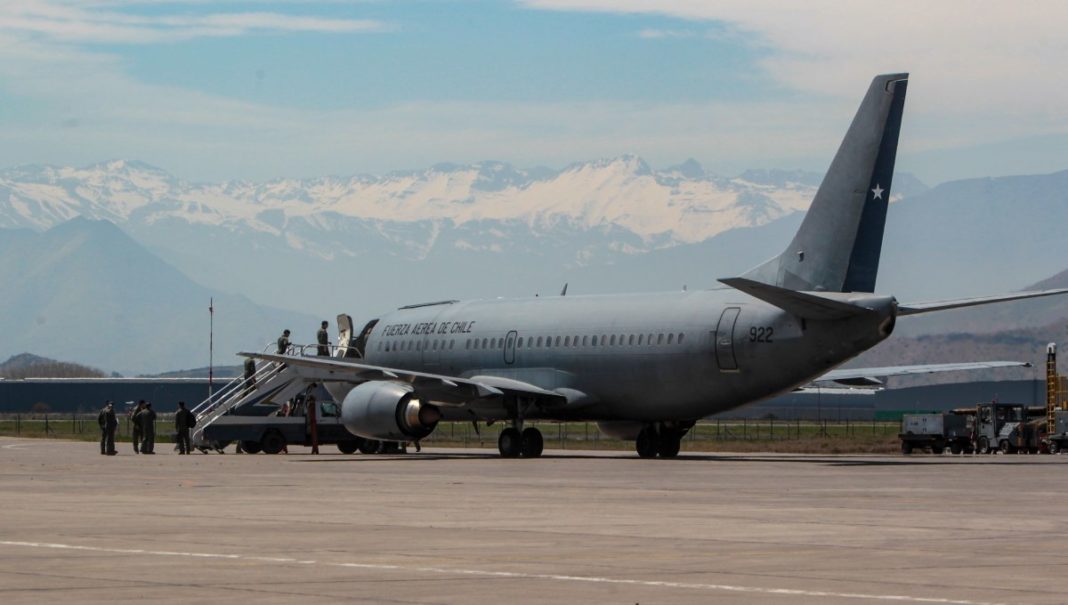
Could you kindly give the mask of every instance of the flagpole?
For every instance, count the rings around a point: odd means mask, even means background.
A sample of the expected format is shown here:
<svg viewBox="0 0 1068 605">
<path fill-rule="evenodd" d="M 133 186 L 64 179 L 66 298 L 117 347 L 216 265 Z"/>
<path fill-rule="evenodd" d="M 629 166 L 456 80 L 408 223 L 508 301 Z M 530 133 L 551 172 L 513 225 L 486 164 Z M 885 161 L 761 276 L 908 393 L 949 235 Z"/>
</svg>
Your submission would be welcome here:
<svg viewBox="0 0 1068 605">
<path fill-rule="evenodd" d="M 209 371 L 208 398 L 210 399 L 213 394 L 213 320 L 214 316 L 213 297 L 211 297 L 209 304 Z"/>
</svg>

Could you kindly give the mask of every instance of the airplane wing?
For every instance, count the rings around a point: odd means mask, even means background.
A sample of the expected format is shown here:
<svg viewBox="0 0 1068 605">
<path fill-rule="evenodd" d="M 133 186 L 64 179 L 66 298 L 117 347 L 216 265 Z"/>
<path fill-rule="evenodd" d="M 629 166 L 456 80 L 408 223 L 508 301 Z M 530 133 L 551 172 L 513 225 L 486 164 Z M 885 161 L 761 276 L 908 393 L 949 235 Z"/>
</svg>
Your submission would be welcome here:
<svg viewBox="0 0 1068 605">
<path fill-rule="evenodd" d="M 892 376 L 978 370 L 1011 367 L 1031 367 L 1031 363 L 1008 361 L 989 361 L 987 362 L 971 362 L 936 364 L 929 364 L 833 370 L 813 380 L 814 383 L 827 382 L 833 382 L 849 386 L 878 386 L 883 384 L 881 378 Z"/>
<path fill-rule="evenodd" d="M 517 380 L 492 376 L 478 376 L 467 378 L 376 366 L 345 359 L 326 357 L 307 357 L 243 352 L 238 355 L 289 365 L 306 379 L 318 381 L 360 383 L 376 380 L 410 383 L 422 398 L 439 405 L 462 407 L 478 402 L 497 399 L 507 394 L 522 395 L 534 399 L 543 407 L 554 407 L 566 405 L 567 401 L 563 395 Z"/>
<path fill-rule="evenodd" d="M 1068 293 L 1067 288 L 1038 291 L 1026 291 L 1003 295 L 951 300 L 945 301 L 902 304 L 898 305 L 898 316 L 904 316 L 918 314 L 993 303 L 1040 297 L 1056 295 Z"/>
</svg>

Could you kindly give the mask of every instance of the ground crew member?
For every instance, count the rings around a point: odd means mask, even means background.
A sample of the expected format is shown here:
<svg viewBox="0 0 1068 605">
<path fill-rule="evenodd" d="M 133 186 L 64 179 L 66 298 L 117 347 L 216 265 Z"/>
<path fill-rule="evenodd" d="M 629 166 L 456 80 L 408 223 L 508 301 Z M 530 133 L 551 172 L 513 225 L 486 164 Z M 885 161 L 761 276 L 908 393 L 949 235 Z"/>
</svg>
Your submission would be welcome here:
<svg viewBox="0 0 1068 605">
<path fill-rule="evenodd" d="M 254 376 L 256 372 L 256 366 L 254 358 L 248 357 L 244 363 L 244 384 L 245 394 L 255 388 L 255 380 Z"/>
<path fill-rule="evenodd" d="M 141 454 L 154 454 L 155 430 L 156 413 L 152 408 L 151 402 L 146 402 L 145 407 L 138 415 L 140 422 L 143 437 L 141 447 Z"/>
<path fill-rule="evenodd" d="M 317 353 L 318 356 L 329 356 L 330 354 L 328 335 L 328 322 L 324 320 L 321 322 L 321 326 L 317 333 L 317 344 L 318 342 Z"/>
<path fill-rule="evenodd" d="M 178 401 L 178 409 L 175 415 L 175 425 L 180 456 L 191 453 L 190 430 L 196 426 L 196 419 L 192 412 L 187 409 L 184 401 Z"/>
<path fill-rule="evenodd" d="M 141 453 L 141 445 L 143 438 L 140 415 L 145 408 L 145 400 L 140 400 L 137 406 L 132 411 L 130 415 L 131 435 L 134 450 L 136 454 Z"/>
<path fill-rule="evenodd" d="M 107 401 L 105 406 L 100 413 L 98 417 L 98 422 L 101 430 L 100 453 L 103 455 L 116 455 L 115 442 L 115 435 L 118 423 L 114 410 L 112 401 Z"/>
<path fill-rule="evenodd" d="M 285 355 L 290 345 L 289 337 L 290 333 L 290 330 L 286 329 L 283 332 L 282 336 L 279 337 L 277 341 L 277 349 L 276 353 L 279 355 Z"/>
</svg>

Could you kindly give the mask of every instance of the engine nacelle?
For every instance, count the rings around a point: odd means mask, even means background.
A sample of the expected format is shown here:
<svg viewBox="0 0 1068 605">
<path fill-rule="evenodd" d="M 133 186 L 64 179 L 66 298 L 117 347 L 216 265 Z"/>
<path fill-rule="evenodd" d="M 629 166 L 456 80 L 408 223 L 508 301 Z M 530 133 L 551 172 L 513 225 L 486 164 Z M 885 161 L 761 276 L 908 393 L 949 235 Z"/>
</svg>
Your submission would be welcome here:
<svg viewBox="0 0 1068 605">
<path fill-rule="evenodd" d="M 370 439 L 393 441 L 419 440 L 427 436 L 433 431 L 442 416 L 438 408 L 417 398 L 411 385 L 384 381 L 371 381 L 356 386 L 343 399 L 341 414 L 343 424 L 348 431 L 358 436 Z"/>
</svg>

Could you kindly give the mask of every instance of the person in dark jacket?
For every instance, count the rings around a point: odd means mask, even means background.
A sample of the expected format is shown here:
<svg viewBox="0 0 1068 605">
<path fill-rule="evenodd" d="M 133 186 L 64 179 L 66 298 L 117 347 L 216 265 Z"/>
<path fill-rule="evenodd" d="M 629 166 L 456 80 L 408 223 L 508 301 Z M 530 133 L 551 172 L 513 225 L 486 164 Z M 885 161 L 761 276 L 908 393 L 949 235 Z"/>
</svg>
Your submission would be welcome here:
<svg viewBox="0 0 1068 605">
<path fill-rule="evenodd" d="M 256 381 L 255 382 L 256 364 L 254 358 L 248 357 L 244 363 L 244 394 L 246 394 L 253 389 L 254 389 Z"/>
<path fill-rule="evenodd" d="M 105 406 L 101 411 L 98 417 L 98 422 L 101 430 L 100 453 L 103 455 L 115 455 L 117 452 L 115 448 L 115 435 L 118 424 L 112 401 L 107 401 Z"/>
<path fill-rule="evenodd" d="M 151 402 L 145 402 L 145 408 L 138 414 L 139 422 L 142 433 L 141 454 L 154 454 L 155 430 L 156 413 L 152 408 Z"/>
<path fill-rule="evenodd" d="M 286 329 L 283 332 L 282 336 L 279 337 L 277 341 L 277 347 L 276 354 L 281 355 L 285 355 L 290 345 L 290 341 L 289 338 L 290 334 L 290 330 Z"/>
<path fill-rule="evenodd" d="M 190 430 L 196 426 L 196 419 L 192 412 L 187 409 L 184 401 L 178 401 L 178 409 L 175 415 L 175 426 L 177 434 L 177 439 L 180 456 L 191 453 Z"/>
<path fill-rule="evenodd" d="M 325 320 L 321 322 L 321 326 L 317 333 L 317 356 L 329 356 L 330 354 L 328 327 L 329 323 Z"/>
<path fill-rule="evenodd" d="M 145 410 L 145 400 L 140 400 L 135 408 L 131 411 L 130 416 L 131 438 L 135 454 L 141 453 L 141 444 L 143 440 L 143 433 L 141 427 L 141 423 L 140 414 Z"/>
</svg>

